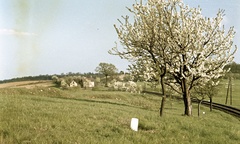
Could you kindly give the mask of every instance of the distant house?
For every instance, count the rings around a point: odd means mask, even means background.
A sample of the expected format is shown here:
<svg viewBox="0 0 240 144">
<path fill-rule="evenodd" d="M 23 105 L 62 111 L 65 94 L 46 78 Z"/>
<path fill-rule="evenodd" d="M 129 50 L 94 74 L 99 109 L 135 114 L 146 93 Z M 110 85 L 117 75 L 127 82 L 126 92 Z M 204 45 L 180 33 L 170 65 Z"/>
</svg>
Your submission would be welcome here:
<svg viewBox="0 0 240 144">
<path fill-rule="evenodd" d="M 86 78 L 85 78 L 83 82 L 83 87 L 86 88 L 93 88 L 95 85 L 96 84 L 92 81 Z"/>
<path fill-rule="evenodd" d="M 90 81 L 92 82 L 89 82 L 89 88 L 93 88 L 95 86 L 94 82 Z"/>
<path fill-rule="evenodd" d="M 70 87 L 77 87 L 78 85 L 74 80 L 70 83 Z"/>
</svg>

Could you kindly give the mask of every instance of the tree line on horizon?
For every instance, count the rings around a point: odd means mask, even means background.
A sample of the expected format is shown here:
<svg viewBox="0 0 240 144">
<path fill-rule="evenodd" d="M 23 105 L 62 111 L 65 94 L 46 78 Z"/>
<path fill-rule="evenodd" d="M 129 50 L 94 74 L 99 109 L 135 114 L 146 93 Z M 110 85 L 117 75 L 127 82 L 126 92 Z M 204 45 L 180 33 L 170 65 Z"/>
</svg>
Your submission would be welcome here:
<svg viewBox="0 0 240 144">
<path fill-rule="evenodd" d="M 56 76 L 60 77 L 71 76 L 82 76 L 95 78 L 98 77 L 103 77 L 106 75 L 102 74 L 97 73 L 99 72 L 94 73 L 94 72 L 83 73 L 75 72 L 77 73 L 71 72 L 67 72 L 69 73 L 54 74 L 50 75 L 48 74 L 44 75 L 32 76 L 27 76 L 14 78 L 10 79 L 2 80 L 1 79 L 0 84 L 3 83 L 12 82 L 25 81 L 30 80 L 28 81 L 35 80 L 52 80 L 52 76 L 56 75 Z M 231 68 L 230 72 L 234 75 L 236 79 L 240 79 L 240 76 L 238 76 L 240 73 L 240 64 L 236 63 L 237 62 L 233 62 L 225 66 L 225 69 L 227 69 Z M 122 74 L 127 73 L 129 72 L 125 72 L 121 71 L 116 74 Z M 222 78 L 227 78 L 226 76 Z M 137 80 L 136 78 L 135 81 Z"/>
</svg>

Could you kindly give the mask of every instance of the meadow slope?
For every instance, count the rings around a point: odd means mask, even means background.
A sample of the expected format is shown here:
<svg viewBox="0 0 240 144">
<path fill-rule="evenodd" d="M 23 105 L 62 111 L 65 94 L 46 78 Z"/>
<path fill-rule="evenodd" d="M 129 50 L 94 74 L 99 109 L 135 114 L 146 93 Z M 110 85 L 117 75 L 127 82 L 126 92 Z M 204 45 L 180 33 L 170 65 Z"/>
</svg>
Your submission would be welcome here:
<svg viewBox="0 0 240 144">
<path fill-rule="evenodd" d="M 201 106 L 201 110 L 207 113 L 197 118 L 197 105 L 193 106 L 193 117 L 182 116 L 183 110 L 183 102 L 172 99 L 167 99 L 165 110 L 164 117 L 159 118 L 159 106 L 161 98 L 157 96 L 138 94 L 132 94 L 124 92 L 108 91 L 96 91 L 79 89 L 63 90 L 52 87 L 36 87 L 31 89 L 21 88 L 8 88 L 0 89 L 0 143 L 92 143 L 155 143 L 209 143 L 238 143 L 240 140 L 240 130 L 239 119 L 232 116 L 216 110 L 209 112 L 209 108 Z M 130 122 L 133 117 L 139 118 L 139 131 L 135 132 L 130 129 Z"/>
</svg>

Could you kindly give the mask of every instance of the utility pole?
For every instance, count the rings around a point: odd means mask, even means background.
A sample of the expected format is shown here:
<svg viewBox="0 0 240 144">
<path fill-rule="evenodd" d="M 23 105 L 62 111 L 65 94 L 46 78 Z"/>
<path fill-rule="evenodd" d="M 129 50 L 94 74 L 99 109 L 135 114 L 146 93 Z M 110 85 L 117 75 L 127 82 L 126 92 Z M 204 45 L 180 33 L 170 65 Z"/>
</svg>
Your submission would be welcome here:
<svg viewBox="0 0 240 144">
<path fill-rule="evenodd" d="M 227 88 L 227 92 L 225 104 L 227 104 L 228 96 L 230 92 L 230 105 L 232 105 L 232 78 L 233 77 L 229 76 L 228 87 Z"/>
</svg>

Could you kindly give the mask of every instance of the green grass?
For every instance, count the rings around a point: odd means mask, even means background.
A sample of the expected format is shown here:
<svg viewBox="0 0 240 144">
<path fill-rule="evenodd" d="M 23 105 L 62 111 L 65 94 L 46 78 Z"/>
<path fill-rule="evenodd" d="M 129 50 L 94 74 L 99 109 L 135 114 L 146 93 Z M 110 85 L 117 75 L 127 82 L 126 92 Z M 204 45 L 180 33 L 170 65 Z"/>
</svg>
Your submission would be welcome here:
<svg viewBox="0 0 240 144">
<path fill-rule="evenodd" d="M 224 104 L 225 104 L 227 92 L 227 87 L 228 79 L 221 79 L 219 84 L 218 87 L 218 91 L 213 97 L 213 102 Z M 238 79 L 233 79 L 232 82 L 232 104 L 231 106 L 235 107 L 240 109 L 240 80 Z M 159 85 L 155 88 L 152 88 L 148 85 L 147 84 L 146 90 L 150 91 L 154 91 L 158 92 L 162 90 L 161 89 Z M 227 104 L 228 105 L 230 105 L 230 92 L 228 97 Z M 170 91 L 173 91 L 171 90 L 166 92 L 168 95 Z M 144 85 L 143 83 L 139 83 L 140 85 Z M 204 99 L 207 100 L 209 100 L 209 98 Z"/>
<path fill-rule="evenodd" d="M 225 104 L 227 92 L 227 86 L 228 80 L 226 79 L 222 79 L 220 82 L 219 86 L 219 90 L 217 94 L 213 97 L 213 101 L 218 103 Z M 240 80 L 235 79 L 233 80 L 232 81 L 232 106 L 240 109 Z M 230 92 L 229 94 L 227 104 L 228 105 L 230 105 Z"/>
<path fill-rule="evenodd" d="M 157 96 L 147 95 L 132 94 L 124 92 L 106 91 L 97 91 L 73 89 L 67 91 L 54 88 L 36 88 L 31 90 L 23 89 L 0 89 L 0 143 L 91 143 L 122 143 L 126 144 L 131 143 L 190 143 L 238 143 L 240 140 L 240 130 L 239 119 L 216 110 L 209 112 L 209 108 L 203 106 L 201 110 L 207 112 L 199 118 L 197 116 L 197 106 L 194 105 L 192 117 L 182 116 L 183 110 L 183 105 L 181 101 L 167 99 L 164 116 L 160 118 L 158 112 L 161 98 Z M 130 129 L 130 122 L 133 117 L 139 118 L 139 131 L 135 132 Z"/>
</svg>

